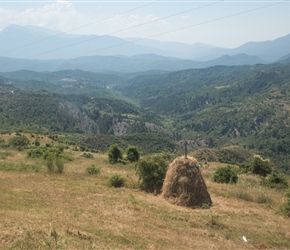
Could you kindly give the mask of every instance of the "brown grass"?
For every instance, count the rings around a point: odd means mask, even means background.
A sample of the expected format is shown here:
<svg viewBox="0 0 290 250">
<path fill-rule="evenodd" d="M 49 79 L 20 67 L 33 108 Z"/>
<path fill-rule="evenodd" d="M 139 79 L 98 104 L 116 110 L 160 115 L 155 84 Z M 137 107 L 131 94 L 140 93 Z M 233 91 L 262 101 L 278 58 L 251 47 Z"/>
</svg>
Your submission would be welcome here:
<svg viewBox="0 0 290 250">
<path fill-rule="evenodd" d="M 210 174 L 213 170 L 214 163 L 202 171 L 214 205 L 209 209 L 192 209 L 171 204 L 160 197 L 145 193 L 133 188 L 130 184 L 123 188 L 116 189 L 108 187 L 108 176 L 113 173 L 118 173 L 125 177 L 126 181 L 132 184 L 137 182 L 133 165 L 108 165 L 107 155 L 95 154 L 93 159 L 86 159 L 79 156 L 79 152 L 73 152 L 75 160 L 64 165 L 66 169 L 64 175 L 48 174 L 43 166 L 39 172 L 0 171 L 0 249 L 290 249 L 290 219 L 277 214 L 279 204 L 283 201 L 283 193 L 260 188 L 255 181 L 244 176 L 244 181 L 235 185 L 216 184 L 210 181 Z M 270 196 L 274 203 L 270 206 L 255 202 L 244 201 L 234 195 L 242 190 L 253 196 L 259 188 L 264 195 Z M 85 169 L 92 164 L 101 167 L 101 174 L 92 176 L 85 173 Z M 14 156 L 9 158 L 15 163 L 27 160 L 24 152 L 15 152 Z M 249 240 L 246 244 L 242 239 L 243 235 Z"/>
</svg>

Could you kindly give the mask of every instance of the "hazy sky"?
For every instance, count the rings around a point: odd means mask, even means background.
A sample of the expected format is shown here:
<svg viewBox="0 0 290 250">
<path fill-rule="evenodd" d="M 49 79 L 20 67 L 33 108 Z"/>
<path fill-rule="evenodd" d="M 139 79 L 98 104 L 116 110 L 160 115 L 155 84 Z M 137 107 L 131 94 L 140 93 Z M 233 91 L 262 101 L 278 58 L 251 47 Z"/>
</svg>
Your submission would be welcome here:
<svg viewBox="0 0 290 250">
<path fill-rule="evenodd" d="M 120 1 L 85 1 L 68 1 L 64 0 L 54 1 L 12 1 L 0 1 L 0 30 L 11 24 L 40 26 L 69 33 L 82 34 L 111 35 L 124 38 L 131 37 L 151 38 L 163 41 L 174 41 L 192 44 L 199 42 L 224 47 L 237 47 L 249 41 L 257 41 L 272 40 L 290 33 L 290 0 L 284 1 L 212 1 L 174 1 L 166 0 L 152 1 L 146 0 L 140 1 L 134 0 Z"/>
</svg>

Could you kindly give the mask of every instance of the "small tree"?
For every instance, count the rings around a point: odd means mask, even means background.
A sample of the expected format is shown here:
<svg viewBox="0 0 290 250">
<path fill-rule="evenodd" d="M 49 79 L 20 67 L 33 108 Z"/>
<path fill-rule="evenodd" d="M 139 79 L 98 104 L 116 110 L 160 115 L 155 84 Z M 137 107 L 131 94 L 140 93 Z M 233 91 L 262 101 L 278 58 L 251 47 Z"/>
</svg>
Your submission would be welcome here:
<svg viewBox="0 0 290 250">
<path fill-rule="evenodd" d="M 258 175 L 262 176 L 264 177 L 272 172 L 272 168 L 271 168 L 269 159 L 264 159 L 260 156 L 255 154 L 252 160 L 251 165 L 252 173 Z"/>
<path fill-rule="evenodd" d="M 140 156 L 138 148 L 135 146 L 129 146 L 126 150 L 127 160 L 131 162 L 137 162 L 139 160 Z"/>
<path fill-rule="evenodd" d="M 111 145 L 108 151 L 108 154 L 109 162 L 113 164 L 118 162 L 119 161 L 123 158 L 121 149 L 119 148 L 117 144 L 112 144 L 114 145 Z"/>
<path fill-rule="evenodd" d="M 234 168 L 229 166 L 225 166 L 223 167 L 219 167 L 214 173 L 212 177 L 212 179 L 214 182 L 221 183 L 225 183 L 236 184 L 238 180 L 238 177 L 236 172 Z"/>
<path fill-rule="evenodd" d="M 165 177 L 168 166 L 168 163 L 166 157 L 162 154 L 158 154 L 156 155 L 151 156 L 141 159 L 136 165 L 136 173 L 139 177 L 140 184 L 140 188 L 148 192 L 152 192 L 159 193 L 162 187 Z"/>
</svg>

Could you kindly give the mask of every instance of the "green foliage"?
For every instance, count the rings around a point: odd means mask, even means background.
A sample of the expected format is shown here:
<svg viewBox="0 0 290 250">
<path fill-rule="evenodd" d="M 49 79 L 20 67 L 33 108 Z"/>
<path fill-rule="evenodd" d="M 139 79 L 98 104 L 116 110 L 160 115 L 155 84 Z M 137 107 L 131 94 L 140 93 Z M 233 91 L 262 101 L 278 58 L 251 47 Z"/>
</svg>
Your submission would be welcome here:
<svg viewBox="0 0 290 250">
<path fill-rule="evenodd" d="M 30 142 L 28 138 L 24 136 L 17 136 L 10 138 L 8 141 L 8 145 L 15 148 L 21 149 L 26 147 L 31 144 L 30 143 Z"/>
<path fill-rule="evenodd" d="M 136 174 L 139 176 L 140 186 L 141 189 L 146 191 L 149 192 L 159 193 L 162 187 L 168 167 L 168 155 L 162 154 L 155 154 L 157 155 L 149 156 L 144 158 L 139 160 L 139 161 L 136 165 Z"/>
<path fill-rule="evenodd" d="M 116 188 L 123 187 L 125 184 L 125 180 L 121 175 L 117 174 L 114 174 L 110 176 L 109 181 L 109 185 Z"/>
<path fill-rule="evenodd" d="M 140 156 L 140 154 L 138 148 L 135 146 L 130 146 L 126 149 L 126 153 L 127 157 L 126 155 L 127 160 L 129 160 L 131 162 L 137 162 L 139 160 Z"/>
<path fill-rule="evenodd" d="M 112 144 L 116 144 L 122 148 L 126 148 L 130 146 L 130 145 L 134 145 L 138 146 L 138 150 L 143 154 L 149 154 L 160 153 L 165 151 L 168 152 L 172 152 L 176 150 L 178 146 L 177 144 L 170 136 L 158 133 L 136 133 L 132 134 L 128 134 L 121 136 L 106 135 L 102 134 L 97 135 L 93 136 L 87 136 L 79 139 L 81 145 L 86 148 L 103 151 L 105 152 Z"/>
<path fill-rule="evenodd" d="M 252 172 L 252 167 L 250 163 L 251 162 L 244 162 L 240 164 L 239 167 L 239 172 L 240 174 L 244 174 Z"/>
<path fill-rule="evenodd" d="M 227 166 L 223 166 L 225 167 L 219 167 L 213 174 L 212 179 L 214 182 L 221 183 L 225 183 L 236 184 L 238 180 L 238 176 L 235 169 L 233 167 Z"/>
<path fill-rule="evenodd" d="M 261 184 L 264 186 L 271 188 L 284 189 L 288 188 L 288 182 L 287 178 L 284 174 L 280 172 L 275 171 L 266 177 L 267 178 L 262 179 Z"/>
<path fill-rule="evenodd" d="M 82 157 L 87 158 L 93 158 L 93 154 L 89 152 L 83 152 L 79 155 Z"/>
<path fill-rule="evenodd" d="M 46 166 L 49 173 L 57 173 L 62 174 L 64 171 L 64 163 L 63 148 L 61 147 L 50 147 L 44 152 L 43 157 L 44 161 Z"/>
<path fill-rule="evenodd" d="M 100 173 L 100 168 L 95 166 L 96 165 L 92 165 L 86 168 L 86 173 L 91 174 L 89 175 L 94 175 L 95 174 L 96 175 Z"/>
<path fill-rule="evenodd" d="M 40 147 L 40 142 L 38 138 L 36 138 L 34 142 L 34 145 L 38 147 L 39 145 Z"/>
<path fill-rule="evenodd" d="M 42 157 L 44 153 L 43 149 L 39 148 L 32 148 L 34 149 L 30 149 L 27 153 L 27 157 L 30 158 L 40 158 Z"/>
<path fill-rule="evenodd" d="M 254 156 L 251 163 L 252 173 L 258 175 L 262 176 L 264 177 L 272 172 L 272 168 L 271 168 L 269 159 L 264 159 L 260 156 L 258 155 L 254 155 Z"/>
<path fill-rule="evenodd" d="M 108 154 L 109 162 L 113 164 L 117 163 L 117 162 L 123 158 L 121 149 L 119 148 L 117 144 L 112 144 L 114 145 L 111 145 L 108 151 Z"/>
</svg>

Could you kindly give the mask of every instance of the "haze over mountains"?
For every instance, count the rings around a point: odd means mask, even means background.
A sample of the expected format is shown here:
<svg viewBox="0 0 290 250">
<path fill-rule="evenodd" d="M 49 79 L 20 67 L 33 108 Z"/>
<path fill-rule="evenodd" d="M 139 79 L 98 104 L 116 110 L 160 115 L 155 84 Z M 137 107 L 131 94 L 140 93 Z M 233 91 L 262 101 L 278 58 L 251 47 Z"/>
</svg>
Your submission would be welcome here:
<svg viewBox="0 0 290 250">
<path fill-rule="evenodd" d="M 249 42 L 237 48 L 231 49 L 215 47 L 211 45 L 200 44 L 200 43 L 192 45 L 182 43 L 170 42 L 161 42 L 156 40 L 148 39 L 133 38 L 127 40 L 112 36 L 80 35 L 71 35 L 35 26 L 24 26 L 10 25 L 0 32 L 0 66 L 2 72 L 20 70 L 50 71 L 76 69 L 99 72 L 108 72 L 112 71 L 121 72 L 130 72 L 154 70 L 164 70 L 169 71 L 193 68 L 201 68 L 219 65 L 251 65 L 259 63 L 271 63 L 284 57 L 290 53 L 290 34 L 272 41 L 256 42 Z"/>
</svg>

